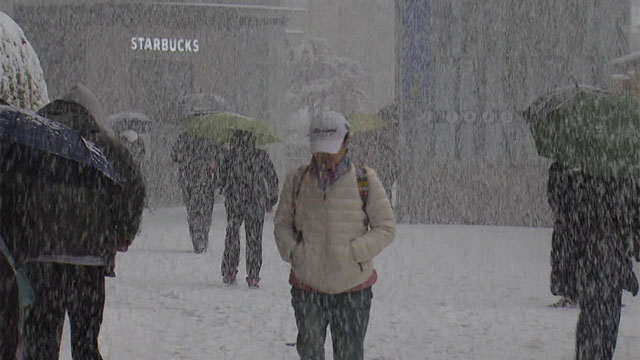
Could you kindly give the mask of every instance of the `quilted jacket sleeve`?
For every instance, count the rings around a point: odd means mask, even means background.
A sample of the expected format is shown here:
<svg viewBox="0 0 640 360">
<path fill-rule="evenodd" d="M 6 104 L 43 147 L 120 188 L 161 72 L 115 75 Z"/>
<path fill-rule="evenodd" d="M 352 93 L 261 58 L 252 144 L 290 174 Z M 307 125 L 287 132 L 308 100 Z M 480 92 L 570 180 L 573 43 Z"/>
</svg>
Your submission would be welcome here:
<svg viewBox="0 0 640 360">
<path fill-rule="evenodd" d="M 276 243 L 282 259 L 286 262 L 291 262 L 291 254 L 296 245 L 294 225 L 294 207 L 293 198 L 294 182 L 299 170 L 295 170 L 289 173 L 283 185 L 279 201 L 274 220 L 274 234 Z"/>
<path fill-rule="evenodd" d="M 369 186 L 366 208 L 369 219 L 370 230 L 362 236 L 353 240 L 351 245 L 354 256 L 356 262 L 360 263 L 369 261 L 379 254 L 383 249 L 391 243 L 395 235 L 395 216 L 389 200 L 383 187 L 375 171 L 370 168 L 366 168 L 366 172 Z"/>
</svg>

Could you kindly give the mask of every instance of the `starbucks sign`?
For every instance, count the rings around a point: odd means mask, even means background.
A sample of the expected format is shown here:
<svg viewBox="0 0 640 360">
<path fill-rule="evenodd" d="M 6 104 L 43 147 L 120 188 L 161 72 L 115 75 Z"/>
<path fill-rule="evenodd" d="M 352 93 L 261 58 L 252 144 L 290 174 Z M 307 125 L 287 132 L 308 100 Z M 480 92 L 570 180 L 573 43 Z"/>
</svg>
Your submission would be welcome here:
<svg viewBox="0 0 640 360">
<path fill-rule="evenodd" d="M 199 39 L 171 38 L 141 37 L 135 36 L 130 39 L 130 49 L 136 51 L 147 51 L 168 52 L 191 53 L 198 53 L 200 49 Z"/>
</svg>

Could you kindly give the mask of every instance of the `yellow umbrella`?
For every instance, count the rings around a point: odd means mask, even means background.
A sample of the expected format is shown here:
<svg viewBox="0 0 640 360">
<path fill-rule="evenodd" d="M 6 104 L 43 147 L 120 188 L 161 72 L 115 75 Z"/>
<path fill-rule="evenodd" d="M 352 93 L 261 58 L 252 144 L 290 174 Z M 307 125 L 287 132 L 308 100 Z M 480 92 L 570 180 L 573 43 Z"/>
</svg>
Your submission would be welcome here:
<svg viewBox="0 0 640 360">
<path fill-rule="evenodd" d="M 257 144 L 267 144 L 281 141 L 268 124 L 246 116 L 234 113 L 225 112 L 203 115 L 197 115 L 185 118 L 185 128 L 187 132 L 196 136 L 213 139 L 219 142 L 230 142 L 235 131 L 245 131 L 255 133 Z"/>
<path fill-rule="evenodd" d="M 374 130 L 382 128 L 386 126 L 386 122 L 381 118 L 377 116 L 368 114 L 361 112 L 354 112 L 347 116 L 350 126 L 350 132 L 355 133 L 367 131 Z"/>
</svg>

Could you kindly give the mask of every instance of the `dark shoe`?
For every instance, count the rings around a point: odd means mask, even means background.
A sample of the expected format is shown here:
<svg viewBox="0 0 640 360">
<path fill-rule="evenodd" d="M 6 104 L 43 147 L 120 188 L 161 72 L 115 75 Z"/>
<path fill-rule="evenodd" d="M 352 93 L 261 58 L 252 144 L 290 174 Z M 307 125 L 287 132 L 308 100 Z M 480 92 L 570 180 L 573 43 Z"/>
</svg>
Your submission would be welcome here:
<svg viewBox="0 0 640 360">
<path fill-rule="evenodd" d="M 194 243 L 194 251 L 196 254 L 200 254 L 206 252 L 207 248 L 207 243 L 203 241 L 199 241 Z"/>
<path fill-rule="evenodd" d="M 246 279 L 247 283 L 249 288 L 253 288 L 255 289 L 259 288 L 259 278 L 251 277 L 247 276 Z"/>
<path fill-rule="evenodd" d="M 633 272 L 633 269 L 626 274 L 623 286 L 623 289 L 630 292 L 633 296 L 637 296 L 640 287 L 637 278 Z"/>
<path fill-rule="evenodd" d="M 223 276 L 223 282 L 228 285 L 235 285 L 237 281 L 236 277 L 236 273 L 232 273 L 234 274 L 228 274 Z"/>
<path fill-rule="evenodd" d="M 550 306 L 552 307 L 559 308 L 559 307 L 566 308 L 574 308 L 578 307 L 578 303 L 575 300 L 564 297 L 563 296 L 560 300 Z"/>
</svg>

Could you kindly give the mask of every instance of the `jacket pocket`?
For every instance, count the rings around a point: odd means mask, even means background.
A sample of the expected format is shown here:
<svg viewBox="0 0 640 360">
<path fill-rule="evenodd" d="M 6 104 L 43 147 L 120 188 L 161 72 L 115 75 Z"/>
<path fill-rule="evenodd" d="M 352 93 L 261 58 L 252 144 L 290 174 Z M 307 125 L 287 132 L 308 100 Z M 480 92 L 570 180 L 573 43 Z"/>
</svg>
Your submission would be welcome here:
<svg viewBox="0 0 640 360">
<path fill-rule="evenodd" d="M 305 243 L 301 242 L 295 245 L 291 253 L 291 261 L 292 265 L 297 266 L 301 265 L 303 263 L 304 253 L 304 244 Z"/>
<path fill-rule="evenodd" d="M 348 259 L 350 263 L 355 264 L 356 268 L 361 272 L 365 271 L 364 270 L 363 265 L 361 262 L 356 261 L 356 260 L 352 244 L 351 245 L 351 241 L 347 247 L 348 251 Z"/>
</svg>

